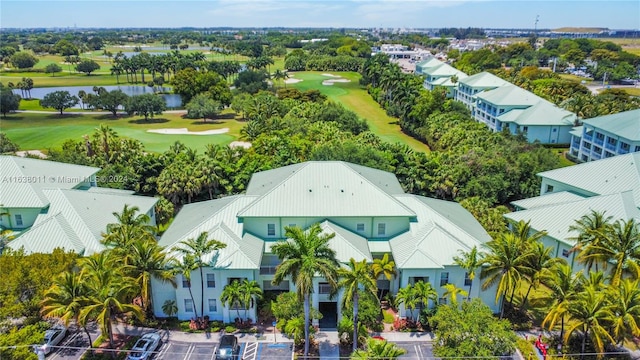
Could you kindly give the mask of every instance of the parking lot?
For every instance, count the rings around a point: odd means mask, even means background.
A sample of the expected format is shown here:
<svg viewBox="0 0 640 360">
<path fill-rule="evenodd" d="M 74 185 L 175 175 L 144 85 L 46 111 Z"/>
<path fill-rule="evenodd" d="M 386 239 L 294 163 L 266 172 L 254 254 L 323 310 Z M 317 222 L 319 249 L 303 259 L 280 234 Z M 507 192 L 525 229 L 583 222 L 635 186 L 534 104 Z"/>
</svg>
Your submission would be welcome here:
<svg viewBox="0 0 640 360">
<path fill-rule="evenodd" d="M 160 360 L 211 360 L 215 359 L 215 353 L 219 343 L 204 344 L 200 343 L 192 343 L 173 341 L 166 341 L 159 349 L 159 354 L 153 359 Z M 239 359 L 247 360 L 268 359 L 278 360 L 279 359 L 291 359 L 292 353 L 292 348 L 290 343 L 281 343 L 277 344 L 267 343 L 250 342 L 246 343 L 240 343 Z"/>
<path fill-rule="evenodd" d="M 420 360 L 435 359 L 432 350 L 432 346 L 431 342 L 396 342 L 396 345 L 406 350 L 407 352 L 406 354 L 400 357 L 400 359 L 413 360 Z"/>
</svg>

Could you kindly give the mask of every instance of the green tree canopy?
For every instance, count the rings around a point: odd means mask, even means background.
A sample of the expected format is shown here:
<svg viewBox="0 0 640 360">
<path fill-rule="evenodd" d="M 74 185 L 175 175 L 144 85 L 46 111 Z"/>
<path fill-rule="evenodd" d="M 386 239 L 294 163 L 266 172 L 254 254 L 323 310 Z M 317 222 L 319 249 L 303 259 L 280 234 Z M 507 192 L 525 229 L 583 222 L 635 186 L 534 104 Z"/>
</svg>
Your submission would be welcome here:
<svg viewBox="0 0 640 360">
<path fill-rule="evenodd" d="M 79 100 L 77 96 L 71 94 L 67 91 L 56 91 L 45 95 L 40 101 L 40 106 L 47 108 L 53 108 L 59 111 L 62 116 L 64 109 L 72 107 L 78 104 Z"/>
</svg>

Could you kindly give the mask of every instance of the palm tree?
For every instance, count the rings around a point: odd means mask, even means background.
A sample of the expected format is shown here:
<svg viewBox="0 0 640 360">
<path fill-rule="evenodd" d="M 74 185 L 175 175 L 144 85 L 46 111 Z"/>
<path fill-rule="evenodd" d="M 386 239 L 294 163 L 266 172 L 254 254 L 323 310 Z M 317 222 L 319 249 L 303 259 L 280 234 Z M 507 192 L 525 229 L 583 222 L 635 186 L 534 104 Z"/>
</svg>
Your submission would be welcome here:
<svg viewBox="0 0 640 360">
<path fill-rule="evenodd" d="M 43 300 L 41 304 L 41 312 L 44 317 L 54 317 L 59 318 L 64 322 L 65 326 L 69 325 L 70 320 L 75 320 L 75 322 L 83 328 L 88 337 L 90 346 L 92 347 L 91 336 L 86 327 L 86 321 L 78 321 L 80 313 L 84 306 L 83 301 L 88 295 L 88 289 L 81 273 L 71 272 L 65 272 L 54 278 L 53 285 L 45 292 Z"/>
<path fill-rule="evenodd" d="M 585 263 L 588 273 L 592 267 L 594 265 L 597 272 L 598 270 L 598 264 L 603 262 L 593 255 L 593 249 L 599 247 L 602 242 L 602 235 L 605 229 L 610 226 L 612 217 L 610 216 L 605 216 L 606 211 L 600 212 L 592 210 L 590 214 L 583 216 L 573 225 L 568 230 L 578 232 L 577 236 L 570 239 L 576 241 L 576 244 L 571 251 L 579 251 L 578 260 Z"/>
<path fill-rule="evenodd" d="M 542 242 L 535 242 L 529 245 L 529 249 L 531 256 L 528 257 L 526 270 L 524 275 L 530 283 L 523 301 L 522 306 L 524 308 L 527 302 L 531 290 L 538 287 L 542 279 L 549 272 L 551 268 L 560 263 L 566 263 L 563 259 L 555 257 L 551 255 L 553 249 L 549 247 L 545 247 Z"/>
<path fill-rule="evenodd" d="M 404 305 L 405 309 L 410 309 L 410 319 L 413 320 L 413 312 L 417 306 L 419 302 L 415 288 L 410 285 L 399 289 L 396 298 L 396 303 L 399 305 Z"/>
<path fill-rule="evenodd" d="M 235 280 L 230 284 L 226 285 L 223 289 L 220 299 L 222 303 L 228 307 L 229 309 L 233 309 L 235 307 L 238 315 L 238 319 L 242 319 L 241 318 L 239 310 L 241 306 L 245 305 L 245 311 L 246 309 L 246 304 L 243 303 L 243 291 L 242 286 L 240 282 Z"/>
<path fill-rule="evenodd" d="M 399 348 L 396 344 L 388 342 L 386 340 L 370 339 L 367 342 L 367 350 L 358 350 L 351 355 L 351 360 L 394 360 L 405 354 L 406 350 Z"/>
<path fill-rule="evenodd" d="M 95 129 L 99 135 L 102 140 L 102 147 L 105 155 L 105 159 L 106 163 L 109 163 L 110 157 L 109 141 L 111 137 L 117 136 L 115 131 L 107 125 L 101 124 Z"/>
<path fill-rule="evenodd" d="M 470 301 L 473 280 L 475 279 L 475 274 L 477 270 L 482 264 L 480 260 L 479 254 L 476 245 L 468 252 L 459 250 L 460 256 L 454 256 L 454 263 L 459 266 L 467 272 L 467 277 L 469 281 L 468 287 L 468 292 L 467 301 Z"/>
<path fill-rule="evenodd" d="M 430 282 L 418 281 L 413 286 L 414 291 L 417 304 L 421 310 L 428 307 L 430 301 L 437 302 L 438 294 L 435 288 L 434 289 Z"/>
<path fill-rule="evenodd" d="M 602 244 L 593 248 L 593 254 L 589 255 L 598 258 L 606 259 L 614 264 L 614 266 L 611 276 L 611 286 L 618 286 L 623 276 L 623 271 L 629 272 L 635 280 L 640 278 L 640 227 L 633 218 L 626 221 L 620 220 L 616 221 L 612 226 L 606 228 L 602 234 Z"/>
<path fill-rule="evenodd" d="M 129 259 L 128 263 L 131 267 L 131 274 L 138 284 L 141 291 L 142 305 L 143 309 L 149 313 L 149 309 L 153 309 L 152 303 L 153 299 L 152 292 L 151 280 L 155 279 L 165 283 L 170 283 L 174 288 L 177 286 L 174 272 L 169 266 L 172 261 L 165 253 L 163 248 L 154 241 L 136 241 L 131 248 L 128 255 Z"/>
<path fill-rule="evenodd" d="M 184 255 L 192 255 L 195 259 L 196 265 L 200 272 L 201 288 L 201 314 L 203 314 L 204 306 L 204 282 L 203 267 L 208 266 L 210 262 L 205 262 L 204 258 L 210 254 L 210 253 L 226 248 L 226 244 L 214 239 L 209 239 L 209 236 L 207 232 L 201 232 L 197 238 L 192 238 L 179 242 L 182 247 L 178 247 L 176 250 Z"/>
<path fill-rule="evenodd" d="M 139 289 L 134 279 L 126 275 L 126 267 L 119 265 L 107 251 L 89 258 L 85 258 L 80 260 L 82 266 L 86 267 L 87 272 L 83 279 L 86 284 L 88 296 L 83 299 L 84 306 L 80 311 L 78 318 L 79 323 L 85 323 L 89 320 L 96 320 L 103 334 L 107 334 L 111 348 L 113 345 L 113 335 L 112 322 L 118 314 L 128 313 L 139 319 L 145 318 L 141 308 L 131 303 L 134 295 L 138 293 Z"/>
<path fill-rule="evenodd" d="M 178 311 L 178 308 L 175 300 L 165 300 L 165 301 L 162 306 L 162 309 L 163 313 L 169 317 L 173 317 Z"/>
<path fill-rule="evenodd" d="M 482 285 L 482 289 L 485 290 L 493 285 L 498 284 L 496 296 L 496 303 L 501 298 L 501 306 L 500 319 L 504 314 L 504 303 L 506 300 L 506 295 L 511 291 L 511 304 L 519 281 L 527 270 L 527 262 L 530 254 L 523 250 L 524 246 L 520 237 L 513 233 L 508 233 L 499 235 L 499 237 L 484 244 L 490 252 L 484 256 L 483 262 L 486 266 L 482 269 L 481 278 L 485 280 Z"/>
<path fill-rule="evenodd" d="M 354 326 L 353 335 L 353 351 L 356 351 L 358 344 L 358 321 L 359 289 L 363 289 L 364 291 L 372 294 L 375 299 L 377 288 L 375 279 L 371 275 L 366 259 L 356 262 L 352 257 L 347 264 L 348 268 L 342 268 L 338 270 L 338 275 L 340 279 L 337 287 L 345 289 L 343 301 L 343 308 L 353 305 L 353 322 Z"/>
<path fill-rule="evenodd" d="M 191 282 L 191 272 L 198 268 L 196 259 L 192 254 L 188 254 L 183 256 L 181 261 L 174 260 L 173 267 L 174 271 L 180 274 L 187 283 L 190 296 L 194 309 L 195 318 L 197 319 L 198 317 L 197 307 L 195 306 L 195 302 L 192 291 Z"/>
<path fill-rule="evenodd" d="M 244 305 L 245 311 L 245 319 L 248 319 L 248 310 L 253 307 L 258 299 L 262 299 L 263 295 L 262 290 L 259 285 L 255 280 L 250 280 L 244 279 L 240 286 L 241 298 Z"/>
<path fill-rule="evenodd" d="M 317 222 L 306 231 L 298 227 L 285 227 L 285 236 L 291 241 L 282 241 L 272 246 L 272 252 L 278 256 L 282 263 L 276 269 L 273 284 L 278 284 L 283 281 L 285 277 L 290 276 L 295 285 L 299 299 L 304 301 L 305 357 L 309 354 L 309 346 L 310 306 L 310 295 L 313 291 L 313 278 L 318 274 L 323 277 L 332 289 L 336 290 L 338 282 L 337 271 L 339 266 L 335 251 L 329 247 L 329 242 L 336 234 L 321 234 L 322 230 Z"/>
<path fill-rule="evenodd" d="M 126 256 L 133 243 L 140 241 L 155 241 L 154 233 L 155 229 L 150 223 L 149 215 L 138 213 L 140 209 L 136 206 L 129 207 L 129 205 L 125 205 L 121 213 L 113 212 L 113 216 L 116 218 L 117 222 L 106 225 L 106 232 L 103 236 L 102 243 L 106 246 L 113 249 L 116 253 L 124 258 L 126 264 Z"/>
<path fill-rule="evenodd" d="M 445 297 L 450 297 L 451 305 L 452 303 L 453 307 L 457 307 L 458 303 L 458 296 L 468 296 L 468 292 L 463 289 L 458 287 L 454 284 L 449 283 L 442 286 L 445 290 L 444 294 L 442 295 Z"/>
<path fill-rule="evenodd" d="M 565 344 L 572 334 L 577 330 L 581 330 L 583 335 L 581 349 L 581 353 L 585 353 L 586 344 L 587 338 L 591 338 L 596 351 L 600 353 L 604 352 L 605 341 L 615 342 L 605 325 L 608 314 L 606 307 L 606 293 L 597 291 L 593 288 L 587 287 L 579 294 L 574 301 L 569 302 L 568 311 L 570 321 L 564 340 Z"/>
<path fill-rule="evenodd" d="M 640 335 L 640 280 L 623 279 L 617 287 L 610 286 L 608 290 L 609 298 L 609 303 L 606 308 L 607 312 L 606 321 L 611 324 L 611 334 L 617 344 L 622 345 L 625 340 L 631 341 Z"/>
<path fill-rule="evenodd" d="M 550 304 L 548 312 L 542 323 L 542 327 L 546 327 L 550 330 L 554 329 L 559 319 L 561 324 L 560 338 L 563 342 L 564 336 L 565 319 L 568 312 L 569 305 L 574 299 L 580 286 L 580 277 L 582 273 L 573 273 L 571 266 L 565 263 L 556 263 L 552 270 L 544 274 L 541 282 L 546 285 L 550 291 L 546 296 L 541 299 L 542 304 Z"/>
<path fill-rule="evenodd" d="M 385 253 L 382 258 L 378 258 L 374 259 L 371 265 L 371 270 L 373 279 L 377 281 L 382 274 L 390 282 L 397 274 L 395 266 L 395 262 L 389 259 L 389 253 Z M 380 290 L 380 296 L 379 301 L 383 295 L 383 290 Z"/>
</svg>

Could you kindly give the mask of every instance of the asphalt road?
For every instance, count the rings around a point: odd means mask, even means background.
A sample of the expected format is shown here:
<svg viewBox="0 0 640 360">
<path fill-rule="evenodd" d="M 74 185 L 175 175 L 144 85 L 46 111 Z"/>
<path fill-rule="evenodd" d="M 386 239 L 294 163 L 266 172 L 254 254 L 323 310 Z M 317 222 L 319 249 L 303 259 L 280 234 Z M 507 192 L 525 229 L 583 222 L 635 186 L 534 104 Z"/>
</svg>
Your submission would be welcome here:
<svg viewBox="0 0 640 360">
<path fill-rule="evenodd" d="M 55 350 L 47 356 L 47 360 L 78 360 L 84 353 L 90 344 L 88 337 L 84 330 L 76 331 L 76 327 L 70 327 L 68 336 L 59 344 L 58 343 L 59 348 L 55 348 Z M 100 334 L 99 328 L 94 324 L 88 327 L 89 332 L 91 336 L 91 340 L 95 341 Z"/>
<path fill-rule="evenodd" d="M 432 342 L 396 342 L 396 345 L 406 350 L 407 352 L 406 354 L 400 357 L 400 359 L 413 360 L 420 360 L 435 359 L 432 350 Z"/>
</svg>

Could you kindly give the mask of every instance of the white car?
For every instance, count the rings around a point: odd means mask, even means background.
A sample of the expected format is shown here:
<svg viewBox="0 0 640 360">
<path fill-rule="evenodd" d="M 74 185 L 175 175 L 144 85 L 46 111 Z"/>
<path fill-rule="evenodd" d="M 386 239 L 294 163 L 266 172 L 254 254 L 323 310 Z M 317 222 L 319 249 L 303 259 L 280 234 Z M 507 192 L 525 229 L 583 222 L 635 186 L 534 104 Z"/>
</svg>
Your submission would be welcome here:
<svg viewBox="0 0 640 360">
<path fill-rule="evenodd" d="M 151 358 L 154 352 L 159 346 L 161 342 L 161 338 L 160 334 L 156 333 L 147 333 L 140 338 L 134 345 L 130 351 L 126 359 L 129 360 L 147 360 Z"/>
<path fill-rule="evenodd" d="M 68 332 L 66 327 L 62 325 L 56 325 L 51 328 L 45 332 L 44 339 L 43 343 L 41 348 L 45 355 L 50 353 L 53 349 L 56 346 L 64 339 Z"/>
</svg>

